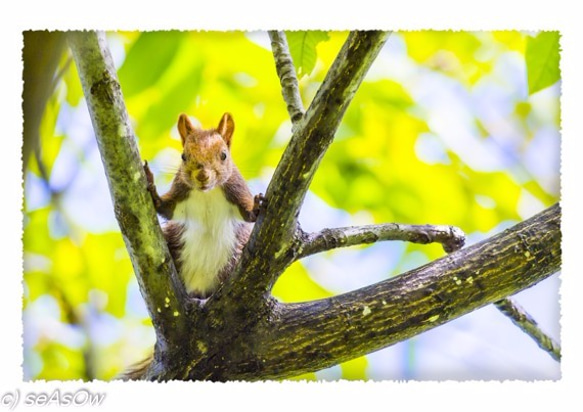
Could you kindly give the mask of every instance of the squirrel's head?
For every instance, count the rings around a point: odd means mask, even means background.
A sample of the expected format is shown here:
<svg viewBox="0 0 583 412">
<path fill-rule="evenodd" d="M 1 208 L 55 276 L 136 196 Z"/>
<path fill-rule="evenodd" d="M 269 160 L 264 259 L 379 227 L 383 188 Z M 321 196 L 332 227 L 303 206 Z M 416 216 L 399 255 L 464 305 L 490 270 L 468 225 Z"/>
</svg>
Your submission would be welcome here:
<svg viewBox="0 0 583 412">
<path fill-rule="evenodd" d="M 187 115 L 181 114 L 178 120 L 178 128 L 183 147 L 181 172 L 184 181 L 192 187 L 202 191 L 207 191 L 217 186 L 223 185 L 231 175 L 233 167 L 230 152 L 231 141 L 234 129 L 234 121 L 229 113 L 224 113 L 216 129 L 203 130 L 196 127 L 192 124 Z"/>
</svg>

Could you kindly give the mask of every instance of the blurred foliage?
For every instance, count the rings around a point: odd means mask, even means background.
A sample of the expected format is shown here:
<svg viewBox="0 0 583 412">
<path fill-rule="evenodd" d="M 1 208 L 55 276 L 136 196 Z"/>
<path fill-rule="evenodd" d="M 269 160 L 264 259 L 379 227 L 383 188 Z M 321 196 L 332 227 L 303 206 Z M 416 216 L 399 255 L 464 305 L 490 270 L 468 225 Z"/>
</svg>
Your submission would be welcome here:
<svg viewBox="0 0 583 412">
<path fill-rule="evenodd" d="M 532 93 L 558 82 L 558 34 L 542 33 L 534 37 L 518 32 L 394 32 L 347 111 L 334 143 L 326 154 L 311 186 L 311 192 L 325 203 L 324 211 L 302 211 L 309 221 L 328 222 L 333 214 L 338 225 L 385 222 L 455 224 L 469 234 L 495 231 L 559 200 L 558 156 L 558 93 L 552 88 L 531 97 Z M 64 72 L 45 110 L 41 128 L 40 154 L 37 161 L 30 161 L 24 191 L 24 338 L 25 376 L 28 379 L 108 379 L 148 352 L 154 338 L 128 256 L 111 210 L 111 204 L 96 148 L 75 65 L 70 63 L 70 55 L 62 56 L 60 68 Z M 109 33 L 109 42 L 119 70 L 119 79 L 142 156 L 150 162 L 162 189 L 169 184 L 180 158 L 180 142 L 174 125 L 180 113 L 190 114 L 205 127 L 215 127 L 225 111 L 233 114 L 236 125 L 232 153 L 242 173 L 256 191 L 264 190 L 292 132 L 275 70 L 267 32 L 178 32 L 178 31 Z M 307 107 L 346 37 L 347 32 L 288 32 L 291 51 L 300 75 L 301 94 Z M 289 302 L 321 299 L 345 290 L 327 284 L 322 274 L 300 261 L 290 267 L 273 288 L 276 298 Z M 444 256 L 437 245 L 388 248 L 393 268 L 382 275 L 385 278 L 410 268 L 410 262 L 427 261 Z M 340 365 L 340 378 L 367 379 L 366 356 Z M 452 119 L 457 119 L 461 107 L 469 111 L 457 121 L 443 122 L 455 130 L 449 134 L 434 111 L 457 100 L 460 107 L 451 107 Z M 430 85 L 447 85 L 450 101 L 432 91 Z M 349 278 L 356 276 L 355 267 L 342 268 L 336 276 Z M 343 253 L 341 250 L 314 259 L 334 259 Z M 316 379 L 321 375 L 312 373 L 297 378 Z"/>
</svg>

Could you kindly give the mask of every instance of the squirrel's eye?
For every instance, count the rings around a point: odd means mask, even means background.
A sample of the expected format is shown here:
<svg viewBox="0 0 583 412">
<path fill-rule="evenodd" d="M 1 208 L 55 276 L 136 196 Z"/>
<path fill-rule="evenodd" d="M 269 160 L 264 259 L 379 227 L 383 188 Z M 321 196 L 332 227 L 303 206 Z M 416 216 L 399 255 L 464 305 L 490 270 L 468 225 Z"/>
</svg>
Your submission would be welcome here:
<svg viewBox="0 0 583 412">
<path fill-rule="evenodd" d="M 186 156 L 183 152 L 181 156 L 181 157 L 184 162 L 186 161 Z"/>
<path fill-rule="evenodd" d="M 224 161 L 227 157 L 227 153 L 223 151 L 222 153 L 221 151 L 220 157 L 221 161 Z"/>
</svg>

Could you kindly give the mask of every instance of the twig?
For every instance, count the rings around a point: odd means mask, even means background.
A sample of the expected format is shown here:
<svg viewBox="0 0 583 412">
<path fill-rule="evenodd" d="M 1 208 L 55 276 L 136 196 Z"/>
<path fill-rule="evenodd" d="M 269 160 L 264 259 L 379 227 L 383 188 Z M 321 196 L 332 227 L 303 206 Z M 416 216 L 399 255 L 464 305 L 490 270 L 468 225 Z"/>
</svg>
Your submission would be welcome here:
<svg viewBox="0 0 583 412">
<path fill-rule="evenodd" d="M 296 132 L 299 122 L 304 114 L 304 110 L 299 89 L 299 84 L 285 34 L 283 31 L 269 31 L 268 33 L 271 41 L 271 45 L 275 62 L 276 69 L 282 89 L 282 96 L 287 105 L 287 109 L 292 123 L 292 131 Z"/>
<path fill-rule="evenodd" d="M 501 312 L 512 320 L 512 322 L 535 341 L 541 349 L 545 350 L 552 358 L 559 362 L 561 358 L 561 349 L 559 344 L 541 330 L 536 322 L 526 311 L 510 298 L 506 298 L 494 303 L 494 304 Z"/>
<path fill-rule="evenodd" d="M 445 251 L 449 253 L 462 248 L 465 242 L 465 234 L 459 229 L 452 226 L 410 225 L 391 223 L 385 224 L 327 229 L 315 233 L 307 234 L 302 232 L 301 237 L 303 241 L 298 250 L 297 259 L 332 249 L 362 244 L 367 244 L 382 241 L 397 240 L 423 244 L 436 242 L 441 243 Z"/>
</svg>

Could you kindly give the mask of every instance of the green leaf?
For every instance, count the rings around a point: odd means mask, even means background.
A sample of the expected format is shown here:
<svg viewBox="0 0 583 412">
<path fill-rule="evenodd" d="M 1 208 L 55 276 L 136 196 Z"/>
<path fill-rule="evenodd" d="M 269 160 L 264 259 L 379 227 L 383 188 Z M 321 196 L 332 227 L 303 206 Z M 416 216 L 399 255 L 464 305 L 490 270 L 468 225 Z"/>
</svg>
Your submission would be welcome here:
<svg viewBox="0 0 583 412">
<path fill-rule="evenodd" d="M 61 149 L 64 137 L 56 134 L 56 126 L 61 107 L 61 100 L 54 94 L 49 100 L 45 106 L 45 110 L 42 119 L 39 131 L 41 138 L 41 157 L 45 167 L 49 175 L 51 174 L 53 165 Z"/>
<path fill-rule="evenodd" d="M 123 91 L 125 97 L 130 97 L 143 91 L 157 81 L 163 74 L 175 56 L 186 34 L 178 31 L 169 31 L 167 32 L 148 32 L 141 34 L 128 52 L 125 60 L 122 66 L 118 72 L 118 75 Z"/>
<path fill-rule="evenodd" d="M 83 96 L 83 92 L 82 90 L 81 83 L 79 80 L 79 76 L 76 64 L 69 64 L 68 68 L 65 72 L 63 76 L 63 80 L 66 86 L 66 101 L 69 105 L 73 107 L 77 107 Z"/>
<path fill-rule="evenodd" d="M 192 66 L 190 71 L 182 78 L 177 80 L 175 84 L 171 86 L 166 90 L 159 91 L 160 96 L 159 100 L 150 104 L 145 115 L 136 129 L 138 135 L 158 136 L 170 130 L 176 122 L 177 114 L 185 110 L 193 100 L 193 96 L 197 96 L 203 82 L 203 67 L 200 63 Z"/>
<path fill-rule="evenodd" d="M 528 80 L 529 94 L 532 94 L 554 84 L 560 79 L 559 58 L 559 32 L 555 31 L 546 31 L 540 33 L 535 37 L 528 38 L 527 43 L 525 56 Z"/>
<path fill-rule="evenodd" d="M 329 34 L 323 31 L 292 31 L 285 34 L 287 38 L 290 51 L 298 76 L 309 75 L 312 71 L 314 69 L 317 57 L 316 47 L 320 42 L 329 40 Z"/>
</svg>

